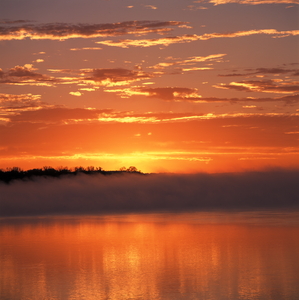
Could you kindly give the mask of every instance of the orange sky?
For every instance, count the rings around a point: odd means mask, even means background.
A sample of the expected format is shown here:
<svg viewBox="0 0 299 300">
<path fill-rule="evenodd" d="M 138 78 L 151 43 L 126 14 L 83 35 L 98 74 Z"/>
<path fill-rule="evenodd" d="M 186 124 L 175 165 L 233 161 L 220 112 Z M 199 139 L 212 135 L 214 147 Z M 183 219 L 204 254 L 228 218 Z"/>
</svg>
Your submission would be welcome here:
<svg viewBox="0 0 299 300">
<path fill-rule="evenodd" d="M 95 1 L 65 0 L 46 3 L 35 0 L 12 0 L 0 3 L 0 168 L 18 166 L 25 169 L 47 166 L 99 166 L 107 170 L 133 165 L 145 172 L 218 172 L 252 170 L 277 167 L 299 168 L 299 115 L 298 0 L 228 0 L 172 1 L 149 1 L 125 0 Z"/>
</svg>

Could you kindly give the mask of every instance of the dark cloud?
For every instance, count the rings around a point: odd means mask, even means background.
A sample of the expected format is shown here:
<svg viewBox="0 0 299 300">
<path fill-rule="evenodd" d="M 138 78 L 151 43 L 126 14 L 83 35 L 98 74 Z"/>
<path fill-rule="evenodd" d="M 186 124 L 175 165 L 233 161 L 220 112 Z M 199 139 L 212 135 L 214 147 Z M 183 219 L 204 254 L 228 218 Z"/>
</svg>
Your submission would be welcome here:
<svg viewBox="0 0 299 300">
<path fill-rule="evenodd" d="M 207 0 L 203 2 L 212 3 L 215 5 L 227 4 L 234 3 L 250 5 L 269 4 L 292 4 L 290 3 L 298 4 L 298 0 Z M 197 0 L 196 2 L 198 2 Z"/>
<path fill-rule="evenodd" d="M 282 80 L 242 80 L 244 81 L 237 82 L 233 82 L 229 84 L 223 84 L 215 86 L 216 87 L 226 89 L 231 89 L 239 91 L 253 92 L 261 92 L 284 93 L 294 93 L 299 92 L 299 86 L 297 82 L 285 82 Z"/>
<path fill-rule="evenodd" d="M 233 174 L 205 174 L 183 175 L 169 175 L 165 174 L 137 175 L 129 174 L 122 176 L 105 176 L 101 175 L 95 176 L 82 175 L 75 177 L 67 177 L 60 179 L 37 179 L 27 182 L 15 181 L 9 185 L 0 184 L 1 199 L 0 204 L 0 217 L 10 216 L 60 214 L 92 214 L 110 212 L 137 211 L 168 211 L 236 209 L 268 209 L 283 208 L 287 209 L 299 207 L 299 198 L 298 171 L 269 171 L 267 172 L 256 172 Z"/>
<path fill-rule="evenodd" d="M 53 77 L 48 76 L 35 72 L 35 69 L 32 68 L 32 65 L 26 65 L 24 66 L 14 66 L 16 67 L 9 69 L 6 73 L 2 70 L 0 70 L 0 83 L 7 84 L 13 84 L 34 85 L 51 85 L 59 81 Z"/>
<path fill-rule="evenodd" d="M 26 23 L 30 23 L 28 22 L 32 23 L 34 21 L 28 20 L 18 19 L 20 20 L 0 20 L 0 24 L 13 24 Z"/>
<path fill-rule="evenodd" d="M 39 110 L 33 111 L 24 111 L 16 115 L 10 117 L 11 122 L 29 122 L 33 123 L 37 122 L 50 123 L 55 123 L 64 121 L 77 120 L 90 120 L 94 119 L 95 120 L 102 114 L 106 114 L 112 111 L 108 109 L 103 110 L 99 110 L 93 109 L 93 110 L 81 108 L 73 108 L 54 107 L 50 108 L 44 108 Z"/>
<path fill-rule="evenodd" d="M 255 75 L 268 74 L 280 75 L 283 74 L 289 74 L 295 76 L 299 76 L 299 70 L 297 69 L 293 69 L 275 68 L 258 68 L 254 69 L 246 69 L 244 70 L 248 73 L 236 73 L 224 74 L 220 74 L 217 76 L 224 77 L 228 77 L 247 76 Z"/>
<path fill-rule="evenodd" d="M 254 35 L 263 34 L 269 35 L 273 37 L 282 37 L 295 36 L 299 34 L 298 30 L 286 31 L 278 31 L 275 29 L 261 29 L 259 30 L 253 30 L 232 32 L 218 33 L 208 33 L 201 35 L 191 34 L 187 34 L 180 36 L 170 36 L 157 39 L 142 39 L 136 40 L 130 39 L 126 39 L 115 41 L 109 40 L 101 41 L 97 42 L 97 43 L 109 46 L 125 48 L 132 47 L 140 47 L 163 46 L 163 47 L 178 43 L 189 43 L 194 41 L 214 39 L 215 38 L 234 38 Z"/>
<path fill-rule="evenodd" d="M 0 94 L 0 108 L 2 111 L 5 110 L 11 110 L 11 111 L 15 110 L 19 110 L 31 108 L 35 108 L 46 105 L 45 103 L 40 100 L 41 96 L 40 95 L 24 94 L 14 95 L 16 94 Z"/>
<path fill-rule="evenodd" d="M 116 68 L 114 69 L 95 69 L 92 71 L 92 75 L 91 77 L 87 77 L 84 79 L 89 80 L 98 81 L 102 82 L 103 81 L 120 82 L 133 81 L 143 79 L 147 79 L 151 77 L 151 75 L 142 71 L 135 70 L 131 70 L 120 68 Z"/>
<path fill-rule="evenodd" d="M 128 34 L 136 35 L 152 33 L 161 33 L 171 31 L 173 26 L 180 26 L 186 24 L 185 22 L 169 21 L 165 22 L 153 21 L 128 21 L 126 22 L 100 24 L 78 24 L 58 23 L 38 24 L 34 25 L 30 24 L 26 24 L 21 26 L 4 26 L 0 27 L 0 39 L 4 40 L 23 39 L 27 38 L 34 39 L 44 39 L 63 40 L 71 38 L 107 37 L 108 36 L 118 36 Z"/>
<path fill-rule="evenodd" d="M 156 98 L 168 101 L 178 101 L 201 102 L 212 102 L 227 102 L 231 103 L 244 102 L 271 102 L 282 101 L 288 104 L 293 104 L 299 102 L 299 95 L 297 94 L 287 96 L 279 97 L 271 98 L 273 97 L 260 97 L 252 98 L 254 97 L 246 98 L 229 98 L 207 97 L 202 97 L 199 92 L 199 90 L 195 88 L 173 87 L 147 88 L 145 87 L 133 87 L 131 88 L 110 89 L 109 92 L 114 92 L 122 97 L 143 96 L 151 98 Z M 241 90 L 248 91 L 248 88 L 243 86 L 237 86 L 232 84 L 230 85 L 222 85 L 216 87 L 225 88 L 237 89 Z"/>
</svg>

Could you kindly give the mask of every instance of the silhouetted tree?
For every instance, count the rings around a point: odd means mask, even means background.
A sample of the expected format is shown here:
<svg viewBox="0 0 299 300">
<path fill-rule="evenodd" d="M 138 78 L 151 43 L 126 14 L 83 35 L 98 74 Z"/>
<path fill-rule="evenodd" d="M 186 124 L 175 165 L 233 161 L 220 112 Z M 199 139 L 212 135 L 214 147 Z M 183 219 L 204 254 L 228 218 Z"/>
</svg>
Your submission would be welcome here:
<svg viewBox="0 0 299 300">
<path fill-rule="evenodd" d="M 81 172 L 85 171 L 84 167 L 80 166 L 78 167 L 73 168 L 75 169 L 75 172 Z"/>
<path fill-rule="evenodd" d="M 137 168 L 135 166 L 131 166 L 126 170 L 129 172 L 138 172 Z"/>
<path fill-rule="evenodd" d="M 0 181 L 8 183 L 13 180 L 20 179 L 18 180 L 25 179 L 29 179 L 33 177 L 41 176 L 46 177 L 59 177 L 63 175 L 70 175 L 74 176 L 80 172 L 91 175 L 94 174 L 112 175 L 121 172 L 121 173 L 126 172 L 134 173 L 134 172 L 142 174 L 136 167 L 130 166 L 129 168 L 123 167 L 118 171 L 104 171 L 101 167 L 97 167 L 89 166 L 85 168 L 81 166 L 76 167 L 72 170 L 66 167 L 59 167 L 55 169 L 49 166 L 45 166 L 40 169 L 32 169 L 25 171 L 18 167 L 7 168 L 4 170 L 0 169 Z"/>
</svg>

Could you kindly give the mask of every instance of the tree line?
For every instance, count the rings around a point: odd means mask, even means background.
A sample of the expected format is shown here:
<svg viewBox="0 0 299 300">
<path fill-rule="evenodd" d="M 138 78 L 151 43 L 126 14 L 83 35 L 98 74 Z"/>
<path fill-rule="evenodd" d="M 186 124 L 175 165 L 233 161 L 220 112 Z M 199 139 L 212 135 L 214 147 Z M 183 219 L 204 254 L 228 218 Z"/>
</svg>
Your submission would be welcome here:
<svg viewBox="0 0 299 300">
<path fill-rule="evenodd" d="M 123 167 L 118 170 L 110 171 L 103 170 L 101 167 L 96 167 L 92 166 L 84 167 L 81 166 L 72 168 L 64 167 L 60 167 L 56 168 L 56 169 L 50 166 L 45 166 L 41 168 L 36 168 L 27 170 L 23 170 L 18 167 L 13 167 L 4 169 L 0 169 L 0 181 L 7 183 L 11 182 L 13 180 L 24 180 L 28 179 L 28 180 L 32 179 L 36 177 L 57 177 L 64 176 L 68 175 L 73 176 L 80 174 L 90 174 L 88 175 L 97 174 L 109 175 L 116 174 L 133 173 L 140 174 L 144 174 L 134 166 L 130 166 L 129 168 Z"/>
</svg>

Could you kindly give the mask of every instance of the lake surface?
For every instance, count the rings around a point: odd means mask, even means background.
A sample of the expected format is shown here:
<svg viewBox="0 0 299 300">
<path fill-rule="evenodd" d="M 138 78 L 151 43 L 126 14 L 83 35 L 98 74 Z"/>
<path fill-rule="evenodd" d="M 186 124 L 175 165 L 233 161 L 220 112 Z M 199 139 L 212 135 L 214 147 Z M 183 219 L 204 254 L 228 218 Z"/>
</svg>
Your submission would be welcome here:
<svg viewBox="0 0 299 300">
<path fill-rule="evenodd" d="M 55 217 L 0 219 L 0 269 L 0 299 L 109 299 L 113 300 L 132 299 L 174 300 L 203 299 L 295 299 L 299 299 L 299 212 L 267 212 L 211 212 L 144 214 L 131 214 L 100 216 Z"/>
</svg>

